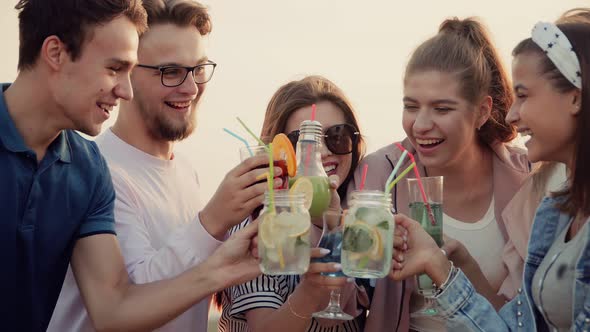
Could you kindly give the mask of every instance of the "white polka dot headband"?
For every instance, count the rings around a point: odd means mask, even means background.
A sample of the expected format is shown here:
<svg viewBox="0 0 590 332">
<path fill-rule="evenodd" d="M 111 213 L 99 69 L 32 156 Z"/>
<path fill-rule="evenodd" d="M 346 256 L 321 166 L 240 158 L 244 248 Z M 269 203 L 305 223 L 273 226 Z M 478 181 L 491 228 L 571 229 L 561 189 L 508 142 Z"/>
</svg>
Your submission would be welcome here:
<svg viewBox="0 0 590 332">
<path fill-rule="evenodd" d="M 577 88 L 581 90 L 582 84 L 581 69 L 579 61 L 570 42 L 567 37 L 555 24 L 546 22 L 538 22 L 532 30 L 532 39 L 545 53 L 563 75 Z"/>
</svg>

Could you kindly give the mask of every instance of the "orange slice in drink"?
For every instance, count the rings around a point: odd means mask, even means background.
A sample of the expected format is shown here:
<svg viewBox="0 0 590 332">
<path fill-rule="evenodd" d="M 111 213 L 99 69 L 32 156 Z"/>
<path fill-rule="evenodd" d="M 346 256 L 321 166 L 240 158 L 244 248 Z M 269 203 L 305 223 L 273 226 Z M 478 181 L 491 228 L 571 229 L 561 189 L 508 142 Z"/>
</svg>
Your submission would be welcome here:
<svg viewBox="0 0 590 332">
<path fill-rule="evenodd" d="M 285 160 L 287 165 L 287 171 L 289 177 L 295 177 L 297 169 L 296 160 L 296 154 L 292 144 L 286 135 L 281 133 L 274 137 L 272 142 L 273 150 L 273 158 L 276 160 Z"/>
</svg>

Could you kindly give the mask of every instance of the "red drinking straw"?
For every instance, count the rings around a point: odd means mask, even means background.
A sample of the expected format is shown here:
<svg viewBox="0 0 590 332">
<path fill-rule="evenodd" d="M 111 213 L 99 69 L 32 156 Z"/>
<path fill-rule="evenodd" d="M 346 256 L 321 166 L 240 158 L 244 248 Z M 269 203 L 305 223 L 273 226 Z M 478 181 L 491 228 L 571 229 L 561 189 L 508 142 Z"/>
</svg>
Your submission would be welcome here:
<svg viewBox="0 0 590 332">
<path fill-rule="evenodd" d="M 359 188 L 359 190 L 363 190 L 365 185 L 366 178 L 368 170 L 368 164 L 365 164 L 363 168 L 362 176 L 361 181 Z"/>
<path fill-rule="evenodd" d="M 305 171 L 304 170 L 304 175 L 307 175 L 307 171 L 309 167 L 309 165 L 311 154 L 311 148 L 312 147 L 308 146 L 304 167 Z M 311 121 L 315 121 L 316 113 L 316 106 L 315 102 L 312 106 Z"/>
<path fill-rule="evenodd" d="M 426 196 L 425 192 L 417 166 L 415 168 L 414 166 L 414 171 L 418 184 L 421 194 L 423 200 L 428 212 L 429 217 L 431 221 L 432 226 L 436 226 L 436 220 L 434 216 L 433 212 Z M 399 143 L 395 143 L 395 144 L 402 152 L 407 150 Z M 412 153 L 408 151 L 408 155 L 410 159 L 413 163 L 415 163 L 415 159 Z"/>
</svg>

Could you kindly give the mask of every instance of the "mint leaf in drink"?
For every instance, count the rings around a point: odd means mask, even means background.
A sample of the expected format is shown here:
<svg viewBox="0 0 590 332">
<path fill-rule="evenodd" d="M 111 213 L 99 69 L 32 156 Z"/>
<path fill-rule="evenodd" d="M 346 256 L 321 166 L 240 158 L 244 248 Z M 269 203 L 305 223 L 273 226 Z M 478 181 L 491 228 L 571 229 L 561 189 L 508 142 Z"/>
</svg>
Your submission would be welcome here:
<svg viewBox="0 0 590 332">
<path fill-rule="evenodd" d="M 355 214 L 355 218 L 358 220 L 360 220 L 367 221 L 370 216 L 370 209 L 366 207 L 362 207 L 358 208 Z"/>
<path fill-rule="evenodd" d="M 302 239 L 301 236 L 298 236 L 296 239 L 295 246 L 299 246 L 301 245 L 303 246 L 310 245 Z"/>
<path fill-rule="evenodd" d="M 385 230 L 389 230 L 389 222 L 386 220 L 383 221 L 377 224 L 377 227 L 382 229 Z"/>
<path fill-rule="evenodd" d="M 346 227 L 344 232 L 342 245 L 342 249 L 353 252 L 365 252 L 369 250 L 372 246 L 374 241 L 371 230 L 364 224 L 356 224 Z"/>
<path fill-rule="evenodd" d="M 369 261 L 369 257 L 368 256 L 364 256 L 359 260 L 359 264 L 358 262 L 357 266 L 359 269 L 363 269 L 368 265 Z"/>
</svg>

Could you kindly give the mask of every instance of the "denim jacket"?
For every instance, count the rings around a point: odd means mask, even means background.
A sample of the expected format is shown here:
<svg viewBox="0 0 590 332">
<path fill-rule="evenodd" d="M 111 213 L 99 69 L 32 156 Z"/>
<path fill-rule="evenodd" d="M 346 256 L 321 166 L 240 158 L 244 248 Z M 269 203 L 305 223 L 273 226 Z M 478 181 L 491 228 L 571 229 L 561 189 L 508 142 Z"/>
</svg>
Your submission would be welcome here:
<svg viewBox="0 0 590 332">
<path fill-rule="evenodd" d="M 447 322 L 448 331 L 548 331 L 553 330 L 546 323 L 538 309 L 534 304 L 531 293 L 531 285 L 534 274 L 557 236 L 569 223 L 571 216 L 560 212 L 556 205 L 561 202 L 561 198 L 545 197 L 541 203 L 535 216 L 528 247 L 527 257 L 525 262 L 522 289 L 518 289 L 518 295 L 497 313 L 485 298 L 476 293 L 475 289 L 462 272 L 458 273 L 445 290 L 439 296 L 437 301 L 441 309 L 440 313 Z M 586 244 L 576 264 L 573 304 L 572 331 L 590 331 L 590 247 Z M 585 232 L 581 235 L 586 237 L 590 236 L 590 227 L 585 227 Z M 567 287 L 570 285 L 563 284 L 558 287 Z"/>
</svg>

